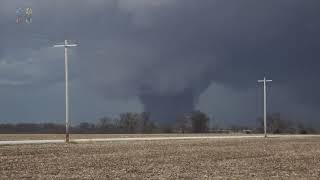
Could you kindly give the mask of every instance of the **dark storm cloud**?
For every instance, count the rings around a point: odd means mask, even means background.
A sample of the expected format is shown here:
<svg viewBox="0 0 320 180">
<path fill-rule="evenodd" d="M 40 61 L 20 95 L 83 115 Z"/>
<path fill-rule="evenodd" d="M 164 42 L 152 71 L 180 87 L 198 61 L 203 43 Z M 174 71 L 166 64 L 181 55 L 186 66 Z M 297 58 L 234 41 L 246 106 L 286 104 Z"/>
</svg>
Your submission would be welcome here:
<svg viewBox="0 0 320 180">
<path fill-rule="evenodd" d="M 5 0 L 1 2 L 0 56 L 4 59 L 17 52 L 23 52 L 17 63 L 25 63 L 25 59 L 32 57 L 31 51 L 37 51 L 44 46 L 50 46 L 54 43 L 69 39 L 80 43 L 80 47 L 73 51 L 77 61 L 74 65 L 78 70 L 77 77 L 93 87 L 104 96 L 116 98 L 139 96 L 146 109 L 159 115 L 158 119 L 165 119 L 172 118 L 174 111 L 183 112 L 193 110 L 200 94 L 213 82 L 237 89 L 243 89 L 255 86 L 255 81 L 265 75 L 275 79 L 275 83 L 280 84 L 290 90 L 287 95 L 293 96 L 296 101 L 318 107 L 320 103 L 319 98 L 314 92 L 320 91 L 320 87 L 316 85 L 320 64 L 318 60 L 320 56 L 319 46 L 320 38 L 319 31 L 320 3 L 315 0 L 306 1 L 302 0 L 263 1 L 249 0 L 170 0 L 112 0 L 108 1 L 96 0 L 45 1 L 29 0 L 25 1 L 11 0 Z M 17 25 L 14 21 L 14 15 L 15 7 L 26 6 L 33 7 L 34 21 L 32 25 Z M 53 61 L 49 62 L 43 68 L 50 69 Z M 40 75 L 35 72 L 31 79 Z M 25 80 L 21 78 L 14 81 L 20 82 Z M 46 78 L 37 82 L 44 83 Z M 26 67 L 17 67 L 18 71 Z M 10 78 L 2 81 L 7 82 Z"/>
</svg>

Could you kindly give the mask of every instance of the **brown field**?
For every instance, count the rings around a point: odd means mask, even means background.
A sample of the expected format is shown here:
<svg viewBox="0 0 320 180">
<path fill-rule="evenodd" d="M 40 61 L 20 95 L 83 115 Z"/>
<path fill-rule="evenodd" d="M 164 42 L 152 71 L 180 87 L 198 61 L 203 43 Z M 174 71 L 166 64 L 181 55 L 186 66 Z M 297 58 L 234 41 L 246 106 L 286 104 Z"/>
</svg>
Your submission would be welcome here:
<svg viewBox="0 0 320 180">
<path fill-rule="evenodd" d="M 0 146 L 0 179 L 319 179 L 320 175 L 320 138 L 277 138 L 231 139 L 185 140 L 143 141 L 93 143 L 79 144 L 54 144 L 32 145 L 16 145 Z"/>
<path fill-rule="evenodd" d="M 183 134 L 175 134 L 171 133 L 169 134 L 72 134 L 70 135 L 71 139 L 82 139 L 103 138 L 120 138 L 141 137 L 172 137 L 199 136 L 219 136 L 226 135 L 230 136 L 234 135 L 238 135 L 241 133 L 219 134 L 187 134 L 189 133 Z M 65 134 L 0 134 L 0 141 L 22 140 L 50 140 L 61 139 L 61 140 L 65 138 Z M 245 134 L 240 134 L 243 135 Z"/>
</svg>

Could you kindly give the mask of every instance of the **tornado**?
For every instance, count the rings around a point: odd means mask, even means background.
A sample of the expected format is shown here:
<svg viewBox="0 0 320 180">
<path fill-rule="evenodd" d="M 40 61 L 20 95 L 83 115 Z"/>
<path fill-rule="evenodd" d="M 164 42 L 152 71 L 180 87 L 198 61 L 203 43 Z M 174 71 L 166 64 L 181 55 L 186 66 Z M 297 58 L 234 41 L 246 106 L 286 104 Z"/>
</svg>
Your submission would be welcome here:
<svg viewBox="0 0 320 180">
<path fill-rule="evenodd" d="M 195 108 L 195 103 L 198 97 L 194 97 L 194 96 L 191 91 L 185 91 L 185 92 L 170 94 L 162 93 L 164 94 L 149 94 L 141 95 L 139 96 L 142 103 L 144 107 L 144 111 L 148 112 L 153 120 L 161 124 L 165 124 L 167 125 L 171 124 L 176 120 L 177 116 L 182 115 L 186 113 L 192 112 Z"/>
</svg>

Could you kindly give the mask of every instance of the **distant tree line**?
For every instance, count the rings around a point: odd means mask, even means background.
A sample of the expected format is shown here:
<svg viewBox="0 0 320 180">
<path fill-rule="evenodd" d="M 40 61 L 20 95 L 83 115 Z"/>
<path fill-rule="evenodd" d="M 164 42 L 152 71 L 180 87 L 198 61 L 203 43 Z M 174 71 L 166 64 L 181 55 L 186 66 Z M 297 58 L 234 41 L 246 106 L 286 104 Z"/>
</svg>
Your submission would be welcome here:
<svg viewBox="0 0 320 180">
<path fill-rule="evenodd" d="M 85 122 L 79 124 L 79 126 L 74 128 L 74 133 L 165 133 L 180 132 L 199 133 L 203 133 L 208 132 L 209 128 L 209 117 L 204 113 L 199 111 L 195 111 L 179 117 L 171 124 L 164 124 L 151 120 L 150 114 L 145 112 L 139 113 L 135 113 L 131 112 L 122 114 L 117 118 L 104 117 L 98 120 L 96 124 Z"/>
<path fill-rule="evenodd" d="M 226 129 L 219 128 L 219 122 L 212 118 L 211 120 L 205 112 L 197 111 L 179 115 L 171 124 L 162 124 L 159 122 L 152 121 L 149 113 L 145 112 L 139 113 L 129 112 L 120 114 L 119 117 L 113 118 L 107 117 L 103 117 L 94 123 L 90 122 L 83 122 L 75 126 L 70 126 L 70 132 L 83 134 L 94 133 L 108 134 L 123 133 L 227 133 L 231 132 L 254 133 L 263 133 L 263 118 L 258 118 L 259 125 L 260 126 L 254 129 L 243 126 L 233 125 Z M 59 133 L 65 133 L 65 124 L 47 123 L 19 123 L 17 124 L 0 124 L 0 133 Z M 267 115 L 267 125 L 268 133 L 297 133 L 302 134 L 317 133 L 314 129 L 305 127 L 302 123 L 297 123 L 287 120 L 279 113 L 275 113 Z"/>
<path fill-rule="evenodd" d="M 318 133 L 317 130 L 311 127 L 307 127 L 301 122 L 294 121 L 290 120 L 285 117 L 281 115 L 282 114 L 278 112 L 276 113 L 267 114 L 267 131 L 268 133 L 277 134 L 313 134 Z M 264 123 L 264 119 L 261 117 L 259 119 L 258 117 L 259 126 L 258 130 L 259 132 L 263 132 Z"/>
<path fill-rule="evenodd" d="M 65 125 L 58 124 L 52 123 L 20 123 L 16 124 L 0 124 L 0 133 L 4 134 L 7 133 L 22 133 L 20 134 L 27 133 L 40 133 L 38 134 L 45 133 L 57 133 L 57 134 L 66 132 L 65 131 Z"/>
<path fill-rule="evenodd" d="M 120 114 L 120 116 L 116 118 L 104 117 L 100 118 L 96 123 L 88 122 L 83 122 L 75 126 L 70 127 L 70 132 L 73 133 L 161 133 L 182 132 L 180 131 L 187 132 L 201 133 L 209 131 L 209 119 L 206 114 L 199 111 L 194 111 L 196 112 L 189 113 L 188 116 L 182 116 L 186 118 L 183 120 L 180 118 L 175 121 L 171 124 L 161 124 L 161 122 L 155 122 L 150 119 L 150 114 L 146 112 L 138 113 L 131 112 Z M 0 124 L 0 133 L 65 133 L 65 124 L 47 123 L 19 123 L 17 124 Z"/>
</svg>

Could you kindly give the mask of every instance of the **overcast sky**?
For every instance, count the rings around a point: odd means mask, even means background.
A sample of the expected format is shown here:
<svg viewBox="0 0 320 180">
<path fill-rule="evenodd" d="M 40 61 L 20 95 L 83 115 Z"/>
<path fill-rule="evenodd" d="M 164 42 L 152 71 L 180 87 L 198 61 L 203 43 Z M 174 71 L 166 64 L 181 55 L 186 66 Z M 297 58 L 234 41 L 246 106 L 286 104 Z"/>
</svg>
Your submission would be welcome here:
<svg viewBox="0 0 320 180">
<path fill-rule="evenodd" d="M 254 125 L 258 116 L 262 115 L 262 87 L 256 81 L 266 76 L 275 81 L 271 84 L 268 98 L 270 112 L 281 112 L 290 119 L 303 121 L 310 125 L 319 125 L 320 91 L 319 81 L 320 55 L 320 2 L 316 0 L 226 0 L 58 0 L 0 0 L 0 122 L 64 122 L 64 72 L 63 49 L 51 48 L 54 44 L 61 43 L 66 39 L 79 43 L 79 47 L 72 49 L 70 55 L 70 68 L 71 118 L 73 123 L 84 121 L 94 121 L 103 116 L 116 116 L 122 112 L 142 112 L 145 106 L 152 111 L 156 108 L 166 111 L 177 107 L 181 111 L 192 108 L 200 109 L 224 124 L 244 124 Z M 16 11 L 18 7 L 25 8 L 30 6 L 33 10 L 33 24 L 16 24 Z M 171 102 L 166 99 L 172 99 L 180 102 Z"/>
</svg>

